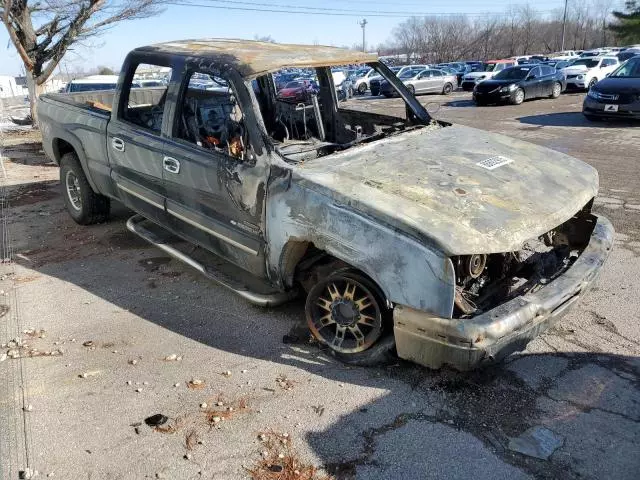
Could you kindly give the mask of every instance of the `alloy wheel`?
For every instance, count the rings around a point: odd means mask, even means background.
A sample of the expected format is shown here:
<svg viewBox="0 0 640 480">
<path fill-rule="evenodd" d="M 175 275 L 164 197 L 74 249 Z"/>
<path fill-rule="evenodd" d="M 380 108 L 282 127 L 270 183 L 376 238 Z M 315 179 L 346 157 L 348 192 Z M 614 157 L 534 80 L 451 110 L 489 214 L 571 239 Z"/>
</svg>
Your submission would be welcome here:
<svg viewBox="0 0 640 480">
<path fill-rule="evenodd" d="M 78 178 L 73 171 L 68 171 L 66 174 L 65 181 L 66 191 L 71 205 L 75 210 L 80 211 L 82 208 L 82 201 L 80 183 Z"/>
<path fill-rule="evenodd" d="M 314 286 L 309 293 L 305 309 L 309 328 L 317 340 L 329 346 L 334 351 L 342 353 L 355 353 L 364 351 L 373 345 L 382 335 L 382 314 L 378 301 L 367 284 L 367 280 L 357 275 L 335 274 L 325 279 Z"/>
</svg>

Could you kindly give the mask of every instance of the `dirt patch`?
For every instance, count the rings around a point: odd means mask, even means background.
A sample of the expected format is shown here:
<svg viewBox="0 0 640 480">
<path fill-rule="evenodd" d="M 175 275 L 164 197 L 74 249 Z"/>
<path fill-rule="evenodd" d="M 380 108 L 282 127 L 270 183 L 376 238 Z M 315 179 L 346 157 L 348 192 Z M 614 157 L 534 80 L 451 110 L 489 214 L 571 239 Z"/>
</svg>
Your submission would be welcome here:
<svg viewBox="0 0 640 480">
<path fill-rule="evenodd" d="M 9 205 L 18 207 L 19 206 L 31 205 L 50 200 L 59 196 L 59 182 L 38 182 L 17 187 L 11 190 L 8 196 Z"/>
</svg>

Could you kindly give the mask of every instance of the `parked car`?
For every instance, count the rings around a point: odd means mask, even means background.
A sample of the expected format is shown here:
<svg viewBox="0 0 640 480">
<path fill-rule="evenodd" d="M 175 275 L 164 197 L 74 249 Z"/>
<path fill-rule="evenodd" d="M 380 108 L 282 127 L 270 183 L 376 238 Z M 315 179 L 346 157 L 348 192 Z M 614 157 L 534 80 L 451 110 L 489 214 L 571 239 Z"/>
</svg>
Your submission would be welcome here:
<svg viewBox="0 0 640 480">
<path fill-rule="evenodd" d="M 587 119 L 594 120 L 604 117 L 617 118 L 629 118 L 640 119 L 640 56 L 633 57 L 591 88 L 584 99 L 582 112 Z"/>
<path fill-rule="evenodd" d="M 579 54 L 582 52 L 579 52 L 571 50 L 565 50 L 567 51 L 562 51 L 551 54 L 550 56 L 552 60 L 561 60 L 568 61 L 573 60 L 579 58 Z"/>
<path fill-rule="evenodd" d="M 277 99 L 289 102 L 299 102 L 306 103 L 310 101 L 311 96 L 318 92 L 318 86 L 314 81 L 302 79 L 304 80 L 296 80 L 289 82 L 281 89 L 277 92 Z"/>
<path fill-rule="evenodd" d="M 370 86 L 370 92 L 372 96 L 377 96 L 381 94 L 380 89 L 380 85 L 383 79 L 380 75 L 378 75 L 371 78 L 369 82 Z M 398 66 L 390 67 L 390 69 L 396 76 L 402 67 Z"/>
<path fill-rule="evenodd" d="M 521 59 L 517 61 L 518 65 L 526 65 L 539 64 L 543 62 L 539 59 L 531 57 L 525 59 Z"/>
<path fill-rule="evenodd" d="M 635 56 L 640 55 L 640 48 L 636 49 L 627 49 L 621 52 L 616 55 L 620 63 L 624 62 L 631 58 Z"/>
<path fill-rule="evenodd" d="M 510 103 L 518 106 L 525 100 L 543 97 L 558 98 L 566 85 L 564 75 L 550 66 L 544 65 L 532 65 L 530 66 L 520 66 L 504 69 L 493 77 L 477 84 L 473 91 L 473 99 L 477 105 L 483 105 L 497 103 Z"/>
<path fill-rule="evenodd" d="M 599 81 L 603 79 L 609 73 L 616 69 L 619 64 L 617 57 L 607 56 L 609 57 L 586 57 L 575 60 L 571 65 L 562 70 L 567 78 L 567 88 L 582 89 L 589 89 Z"/>
<path fill-rule="evenodd" d="M 481 71 L 484 67 L 484 63 L 480 61 L 466 61 L 465 64 L 469 66 L 470 70 L 469 71 L 475 72 L 477 71 Z"/>
<path fill-rule="evenodd" d="M 360 94 L 364 94 L 370 87 L 370 80 L 378 74 L 374 69 L 369 69 L 368 71 L 359 77 L 358 77 L 354 86 L 355 91 Z"/>
<path fill-rule="evenodd" d="M 506 68 L 512 67 L 516 65 L 516 60 L 492 60 L 483 64 L 483 71 L 468 72 L 463 78 L 461 86 L 466 91 L 472 91 L 476 84 L 484 80 L 493 76 Z"/>
<path fill-rule="evenodd" d="M 93 75 L 87 77 L 73 80 L 68 83 L 65 88 L 65 92 L 70 93 L 105 90 L 114 90 L 116 87 L 118 79 L 118 75 Z M 139 85 L 136 81 L 136 86 L 140 86 Z"/>
<path fill-rule="evenodd" d="M 572 61 L 556 60 L 549 60 L 542 63 L 546 65 L 553 67 L 557 70 L 561 70 L 571 65 Z"/>
<path fill-rule="evenodd" d="M 491 362 L 522 348 L 567 313 L 597 277 L 614 243 L 611 222 L 591 210 L 599 187 L 596 169 L 562 152 L 477 129 L 435 120 L 376 55 L 324 46 L 275 44 L 237 40 L 203 39 L 172 42 L 134 49 L 126 58 L 110 109 L 86 103 L 107 96 L 104 92 L 41 95 L 37 105 L 44 152 L 59 165 L 62 194 L 69 215 L 81 225 L 103 222 L 108 218 L 111 198 L 137 213 L 127 221 L 127 229 L 256 305 L 270 306 L 305 295 L 304 315 L 311 334 L 335 356 L 351 364 L 367 364 L 396 352 L 399 357 L 433 368 L 447 365 L 466 370 Z M 397 89 L 404 107 L 398 116 L 336 107 L 330 65 L 370 65 Z M 322 103 L 302 106 L 276 100 L 271 73 L 292 65 L 316 70 Z M 131 78 L 139 64 L 151 62 L 174 67 L 165 91 L 131 88 Z M 229 92 L 194 90 L 187 87 L 193 71 L 219 77 L 231 87 Z M 248 81 L 256 78 L 259 88 L 255 96 Z"/>
<path fill-rule="evenodd" d="M 427 69 L 416 73 L 414 70 L 406 70 L 397 77 L 403 82 L 409 91 L 414 95 L 428 93 L 441 93 L 448 96 L 456 87 L 457 79 L 455 75 L 438 69 Z M 383 81 L 380 86 L 381 92 L 384 96 L 390 98 L 398 93 L 388 81 Z"/>
</svg>

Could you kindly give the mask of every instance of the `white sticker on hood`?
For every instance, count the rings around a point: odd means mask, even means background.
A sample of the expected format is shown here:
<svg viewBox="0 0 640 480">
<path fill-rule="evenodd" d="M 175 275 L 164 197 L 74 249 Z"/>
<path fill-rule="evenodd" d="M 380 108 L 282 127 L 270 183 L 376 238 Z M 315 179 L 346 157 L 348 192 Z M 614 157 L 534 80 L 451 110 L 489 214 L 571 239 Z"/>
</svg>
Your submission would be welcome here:
<svg viewBox="0 0 640 480">
<path fill-rule="evenodd" d="M 513 162 L 513 159 L 498 155 L 499 156 L 494 156 L 481 161 L 476 163 L 476 165 L 487 169 L 492 170 L 507 164 Z"/>
</svg>

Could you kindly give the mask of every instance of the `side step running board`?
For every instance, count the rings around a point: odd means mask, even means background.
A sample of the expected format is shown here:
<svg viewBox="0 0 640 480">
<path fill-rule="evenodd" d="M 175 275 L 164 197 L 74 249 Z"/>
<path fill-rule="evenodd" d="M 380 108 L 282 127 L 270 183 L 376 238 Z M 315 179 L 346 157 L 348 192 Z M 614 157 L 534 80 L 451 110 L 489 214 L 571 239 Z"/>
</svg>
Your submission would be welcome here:
<svg viewBox="0 0 640 480">
<path fill-rule="evenodd" d="M 258 279 L 255 280 L 261 283 L 261 292 L 239 283 L 228 274 L 222 271 L 217 272 L 221 260 L 216 261 L 217 267 L 211 267 L 193 258 L 170 244 L 171 237 L 177 238 L 161 227 L 151 222 L 141 215 L 135 215 L 127 221 L 126 225 L 129 230 L 155 246 L 174 258 L 181 261 L 197 270 L 210 279 L 231 290 L 255 305 L 267 307 L 279 305 L 291 300 L 298 294 L 294 291 L 285 292 L 277 290 Z M 239 267 L 229 265 L 230 268 L 239 270 Z M 143 225 L 146 221 L 147 225 Z"/>
</svg>

